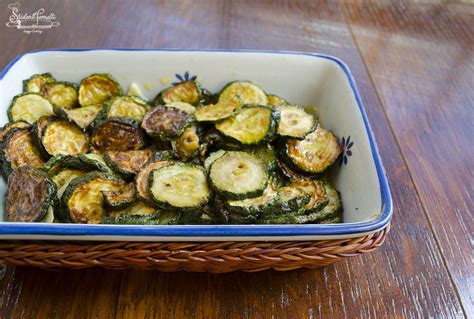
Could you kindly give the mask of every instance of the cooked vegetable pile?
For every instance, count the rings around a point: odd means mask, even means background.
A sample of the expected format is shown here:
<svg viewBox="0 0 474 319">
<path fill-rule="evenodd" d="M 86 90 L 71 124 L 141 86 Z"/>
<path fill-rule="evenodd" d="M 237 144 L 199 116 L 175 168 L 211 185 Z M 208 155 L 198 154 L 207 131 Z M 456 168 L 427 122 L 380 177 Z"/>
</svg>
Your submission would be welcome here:
<svg viewBox="0 0 474 319">
<path fill-rule="evenodd" d="M 324 173 L 340 156 L 341 150 L 337 137 L 322 127 L 315 116 L 275 95 L 266 94 L 259 86 L 247 81 L 234 81 L 225 86 L 219 94 L 213 94 L 193 81 L 183 81 L 160 92 L 151 103 L 130 90 L 125 96 L 120 85 L 109 74 L 93 74 L 83 79 L 79 84 L 57 81 L 50 73 L 35 75 L 24 81 L 24 92 L 14 98 L 8 110 L 9 122 L 0 131 L 2 175 L 8 180 L 4 220 L 14 222 L 48 222 L 158 225 L 181 224 L 240 224 L 337 223 L 341 221 L 342 206 L 339 193 L 326 181 Z"/>
</svg>

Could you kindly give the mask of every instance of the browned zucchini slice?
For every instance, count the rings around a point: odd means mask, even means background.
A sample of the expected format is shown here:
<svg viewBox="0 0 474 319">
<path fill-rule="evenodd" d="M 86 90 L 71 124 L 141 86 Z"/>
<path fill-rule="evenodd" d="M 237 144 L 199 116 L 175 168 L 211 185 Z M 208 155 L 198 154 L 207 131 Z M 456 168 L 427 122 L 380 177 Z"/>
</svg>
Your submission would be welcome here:
<svg viewBox="0 0 474 319">
<path fill-rule="evenodd" d="M 49 155 L 54 156 L 59 154 L 70 155 L 77 155 L 87 153 L 89 149 L 89 140 L 88 135 L 75 125 L 65 120 L 58 119 L 49 122 L 43 130 L 41 138 L 42 144 L 45 150 Z"/>
<path fill-rule="evenodd" d="M 272 94 L 268 94 L 267 97 L 268 101 L 268 105 L 271 106 L 283 105 L 287 105 L 288 103 L 286 100 L 276 95 Z"/>
<path fill-rule="evenodd" d="M 304 208 L 305 210 L 305 214 L 308 214 L 316 212 L 322 209 L 326 206 L 328 202 L 328 198 L 326 195 L 326 189 L 323 183 L 319 181 L 306 178 L 296 179 L 292 180 L 290 186 L 298 188 L 304 191 L 310 195 L 310 201 L 306 204 Z"/>
<path fill-rule="evenodd" d="M 200 146 L 200 140 L 196 125 L 192 125 L 191 127 L 187 128 L 183 134 L 179 137 L 171 140 L 171 144 L 173 149 L 180 158 L 185 161 L 192 159 L 196 156 Z"/>
<path fill-rule="evenodd" d="M 179 109 L 173 107 L 157 106 L 153 110 L 146 114 L 141 125 L 141 126 L 150 136 L 162 138 L 175 137 L 182 135 L 187 127 L 188 127 L 192 124 L 194 117 L 191 115 Z"/>
<path fill-rule="evenodd" d="M 155 105 L 161 105 L 173 102 L 183 102 L 195 105 L 200 101 L 200 90 L 196 82 L 188 80 L 190 81 L 184 81 L 179 83 L 174 86 L 168 88 L 159 93 L 155 100 Z"/>
<path fill-rule="evenodd" d="M 142 149 L 145 145 L 145 136 L 143 132 L 136 121 L 131 119 L 117 118 L 109 118 L 96 127 L 93 131 L 91 137 L 91 144 L 97 151 L 102 152 L 108 150 L 117 150 L 121 151 Z"/>
<path fill-rule="evenodd" d="M 26 128 L 15 128 L 9 132 L 2 143 L 1 147 L 2 153 L 1 157 L 3 162 L 3 172 L 7 177 L 13 169 L 24 166 L 30 166 L 41 169 L 44 163 L 44 162 L 37 147 L 34 143 L 30 131 Z"/>
<path fill-rule="evenodd" d="M 59 200 L 62 196 L 66 188 L 72 180 L 78 177 L 82 176 L 86 174 L 86 172 L 81 170 L 75 169 L 71 169 L 67 168 L 62 170 L 52 177 L 53 182 L 56 184 L 57 190 L 57 196 Z"/>
<path fill-rule="evenodd" d="M 309 114 L 305 111 L 303 107 L 299 106 L 287 105 L 279 105 L 274 108 L 280 112 L 280 121 L 278 127 L 277 132 L 280 136 L 284 136 L 302 139 L 310 132 L 314 129 L 317 123 L 314 115 Z"/>
<path fill-rule="evenodd" d="M 86 106 L 98 104 L 103 102 L 109 99 L 110 97 L 122 95 L 122 89 L 116 80 L 109 74 L 92 74 L 81 81 L 79 88 L 79 95 L 78 99 L 81 106 Z"/>
<path fill-rule="evenodd" d="M 143 150 L 117 151 L 106 151 L 104 154 L 104 159 L 108 166 L 116 173 L 125 177 L 130 177 L 136 174 L 147 164 L 152 161 L 154 156 L 154 152 L 150 149 L 145 149 Z"/>
<path fill-rule="evenodd" d="M 128 207 L 134 203 L 136 199 L 136 189 L 134 183 L 129 183 L 131 184 L 124 185 L 120 190 L 116 191 L 102 191 L 105 207 L 112 210 L 120 210 Z"/>
<path fill-rule="evenodd" d="M 37 121 L 41 116 L 48 115 L 53 115 L 53 107 L 49 100 L 37 93 L 23 93 L 14 97 L 10 106 L 7 113 L 10 121 L 14 121 L 23 120 L 31 124 Z"/>
<path fill-rule="evenodd" d="M 202 122 L 216 122 L 228 118 L 233 115 L 236 110 L 240 107 L 240 103 L 237 97 L 232 99 L 224 100 L 224 101 L 213 104 L 206 105 L 196 110 L 195 115 L 197 121 Z"/>
<path fill-rule="evenodd" d="M 151 196 L 149 192 L 149 178 L 150 174 L 153 170 L 158 169 L 167 165 L 170 165 L 174 163 L 173 161 L 165 160 L 160 160 L 151 163 L 147 165 L 136 175 L 135 182 L 137 193 L 138 198 L 147 203 L 151 205 L 156 205 Z"/>
<path fill-rule="evenodd" d="M 261 144 L 270 141 L 275 137 L 275 133 L 279 120 L 279 113 L 273 112 L 270 108 L 263 106 L 246 106 L 241 108 L 238 112 L 231 117 L 215 124 L 216 129 L 226 136 L 243 144 L 249 145 L 256 144 Z"/>
<path fill-rule="evenodd" d="M 24 166 L 17 169 L 13 170 L 8 179 L 6 199 L 5 217 L 6 221 L 15 222 L 32 222 L 41 221 L 46 214 L 50 206 L 55 201 L 56 189 L 54 184 L 44 172 L 27 166 Z"/>
<path fill-rule="evenodd" d="M 139 201 L 135 201 L 129 206 L 119 210 L 115 210 L 109 211 L 108 215 L 111 217 L 125 217 L 132 216 L 139 217 L 137 216 L 151 217 L 155 217 L 155 216 L 157 212 L 157 208 L 153 206 L 151 206 L 144 202 L 137 200 Z"/>
<path fill-rule="evenodd" d="M 164 106 L 177 108 L 185 112 L 190 114 L 194 114 L 196 111 L 196 107 L 188 103 L 182 102 L 170 102 L 172 103 L 168 103 Z"/>
<path fill-rule="evenodd" d="M 67 82 L 54 82 L 52 83 L 45 83 L 42 87 L 41 91 L 41 95 L 46 98 L 54 105 L 61 108 L 68 109 L 72 109 L 78 105 L 78 98 L 77 85 L 73 83 Z"/>
<path fill-rule="evenodd" d="M 160 206 L 164 208 L 173 208 L 189 210 L 195 210 L 200 208 L 208 202 L 211 194 L 207 183 L 207 178 L 204 169 L 200 166 L 186 163 L 176 163 L 153 170 L 150 176 L 149 187 L 150 193 L 154 201 Z"/>
<path fill-rule="evenodd" d="M 137 97 L 133 96 L 118 96 L 112 98 L 105 103 L 106 106 L 107 118 L 114 117 L 122 117 L 131 118 L 141 122 L 143 118 L 150 108 L 146 101 Z"/>
<path fill-rule="evenodd" d="M 218 103 L 228 102 L 234 100 L 236 97 L 241 105 L 253 104 L 258 105 L 268 105 L 268 99 L 266 93 L 259 87 L 255 84 L 251 82 L 247 81 L 235 81 L 226 85 L 220 93 Z"/>
<path fill-rule="evenodd" d="M 59 211 L 62 213 L 61 218 L 65 221 L 69 221 L 75 223 L 87 223 L 91 224 L 98 223 L 106 216 L 106 212 L 103 206 L 103 191 L 119 191 L 124 186 L 123 182 L 117 180 L 109 175 L 102 173 L 92 172 L 80 177 L 73 179 L 66 188 L 62 196 L 61 201 L 62 209 Z"/>
<path fill-rule="evenodd" d="M 42 74 L 36 74 L 31 77 L 30 78 L 23 81 L 23 92 L 36 93 L 40 93 L 41 90 L 44 84 L 49 83 L 55 82 L 55 80 L 53 76 L 49 73 L 44 73 Z"/>
<path fill-rule="evenodd" d="M 291 168 L 306 173 L 314 174 L 323 172 L 327 168 L 334 163 L 342 151 L 341 147 L 336 136 L 330 132 L 320 127 L 318 127 L 315 131 L 307 135 L 304 140 L 292 139 L 288 139 L 285 145 L 283 154 Z"/>
<path fill-rule="evenodd" d="M 57 107 L 54 107 L 54 111 L 56 115 L 76 125 L 85 131 L 89 126 L 97 117 L 101 112 L 103 108 L 102 104 L 95 104 L 97 105 L 92 105 L 69 110 Z"/>
<path fill-rule="evenodd" d="M 10 132 L 12 129 L 17 128 L 29 128 L 30 126 L 31 125 L 27 122 L 23 120 L 18 120 L 20 121 L 10 122 L 4 125 L 2 129 L 0 131 L 0 142 L 3 141 L 9 131 Z"/>
</svg>

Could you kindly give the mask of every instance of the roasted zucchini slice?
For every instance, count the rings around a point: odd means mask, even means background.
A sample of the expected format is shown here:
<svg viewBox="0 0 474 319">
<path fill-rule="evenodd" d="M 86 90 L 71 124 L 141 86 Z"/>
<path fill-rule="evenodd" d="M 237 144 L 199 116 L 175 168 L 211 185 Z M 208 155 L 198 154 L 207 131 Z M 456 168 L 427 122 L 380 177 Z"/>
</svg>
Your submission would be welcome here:
<svg viewBox="0 0 474 319">
<path fill-rule="evenodd" d="M 75 169 L 71 169 L 67 168 L 62 170 L 52 177 L 53 182 L 56 184 L 57 190 L 57 196 L 60 200 L 65 190 L 71 181 L 77 177 L 78 177 L 82 176 L 86 174 L 86 172 L 81 170 Z"/>
<path fill-rule="evenodd" d="M 327 182 L 322 182 L 325 189 L 326 195 L 328 199 L 328 202 L 326 206 L 320 210 L 313 213 L 307 216 L 302 222 L 309 223 L 307 222 L 328 223 L 337 223 L 341 222 L 342 204 L 340 193 L 331 185 Z"/>
<path fill-rule="evenodd" d="M 54 175 L 60 171 L 65 168 L 88 169 L 88 166 L 84 165 L 81 160 L 77 157 L 69 155 L 59 154 L 52 157 L 44 164 L 43 169 L 46 173 L 50 176 Z"/>
<path fill-rule="evenodd" d="M 75 125 L 65 120 L 58 119 L 53 121 L 49 121 L 42 131 L 41 138 L 43 148 L 49 155 L 54 156 L 59 154 L 70 155 L 77 155 L 87 153 L 89 149 L 89 136 Z"/>
<path fill-rule="evenodd" d="M 54 113 L 59 117 L 73 123 L 79 127 L 83 130 L 86 130 L 89 126 L 97 117 L 101 112 L 103 108 L 102 104 L 95 104 L 97 105 L 92 105 L 69 110 L 54 106 Z"/>
<path fill-rule="evenodd" d="M 42 74 L 36 74 L 31 77 L 30 78 L 23 81 L 23 92 L 36 93 L 40 93 L 41 90 L 44 84 L 49 83 L 55 82 L 55 80 L 53 76 L 49 73 L 44 73 Z"/>
<path fill-rule="evenodd" d="M 54 184 L 44 172 L 27 166 L 24 166 L 14 170 L 9 176 L 8 179 L 6 199 L 5 220 L 11 222 L 34 222 L 41 221 L 47 213 L 48 209 L 54 202 L 56 198 L 56 189 Z"/>
<path fill-rule="evenodd" d="M 202 167 L 192 164 L 176 163 L 152 171 L 150 175 L 149 186 L 150 193 L 153 199 L 160 207 L 167 208 L 175 208 L 189 210 L 195 210 L 200 208 L 208 202 L 211 194 L 208 186 L 205 172 Z"/>
<path fill-rule="evenodd" d="M 267 210 L 261 214 L 258 223 L 267 224 L 284 224 L 297 223 L 297 217 L 302 216 L 305 212 L 305 206 L 311 201 L 311 196 L 301 189 L 299 188 L 288 186 L 279 188 L 278 193 L 278 198 L 275 205 L 273 206 L 271 210 Z"/>
<path fill-rule="evenodd" d="M 268 101 L 268 105 L 271 106 L 283 105 L 287 105 L 288 103 L 286 100 L 276 95 L 272 94 L 268 94 L 267 97 Z"/>
<path fill-rule="evenodd" d="M 289 105 L 279 105 L 274 108 L 280 112 L 280 121 L 278 126 L 277 133 L 281 136 L 291 137 L 299 139 L 303 139 L 306 135 L 314 129 L 316 125 L 316 120 L 314 115 L 309 114 L 305 111 L 303 107 L 299 106 Z"/>
<path fill-rule="evenodd" d="M 118 191 L 112 191 L 114 190 L 106 191 L 102 191 L 104 199 L 104 203 L 105 207 L 111 210 L 119 210 L 127 208 L 135 202 L 136 198 L 136 189 L 134 183 L 129 184 L 125 185 Z"/>
<path fill-rule="evenodd" d="M 122 215 L 134 215 L 155 217 L 157 214 L 157 208 L 139 200 L 135 200 L 131 205 L 123 209 L 117 210 L 113 210 L 108 212 L 108 215 L 116 217 Z"/>
<path fill-rule="evenodd" d="M 154 170 L 174 163 L 173 161 L 165 160 L 158 160 L 147 165 L 136 175 L 135 180 L 136 189 L 138 198 L 143 201 L 151 205 L 156 205 L 151 196 L 149 190 L 149 179 L 150 173 Z"/>
<path fill-rule="evenodd" d="M 200 90 L 196 82 L 190 80 L 181 82 L 160 92 L 155 99 L 155 104 L 160 105 L 167 104 L 173 102 L 184 102 L 189 104 L 194 105 L 198 104 L 200 100 Z"/>
<path fill-rule="evenodd" d="M 209 170 L 211 166 L 214 162 L 216 160 L 225 154 L 226 151 L 224 150 L 219 150 L 217 151 L 209 154 L 209 155 L 205 160 L 203 165 L 207 173 Z"/>
<path fill-rule="evenodd" d="M 97 151 L 102 152 L 108 150 L 116 150 L 121 151 L 143 149 L 146 143 L 145 136 L 138 123 L 134 119 L 118 118 L 109 118 L 96 127 L 91 134 L 91 146 Z"/>
<path fill-rule="evenodd" d="M 37 121 L 41 116 L 48 115 L 54 115 L 53 107 L 49 100 L 37 93 L 23 93 L 14 97 L 10 106 L 7 113 L 10 121 L 14 121 L 23 120 L 31 124 Z"/>
<path fill-rule="evenodd" d="M 244 106 L 235 115 L 216 124 L 215 127 L 223 134 L 245 145 L 260 144 L 271 141 L 275 136 L 275 132 L 279 121 L 279 113 L 273 112 L 270 108 L 263 106 Z"/>
<path fill-rule="evenodd" d="M 0 131 L 0 142 L 3 141 L 6 136 L 12 129 L 17 128 L 29 128 L 30 126 L 31 125 L 27 122 L 23 120 L 18 120 L 20 121 L 10 122 L 5 124 Z"/>
<path fill-rule="evenodd" d="M 267 166 L 267 171 L 270 172 L 274 172 L 278 165 L 278 160 L 276 152 L 274 148 L 269 144 L 265 144 L 263 145 L 262 145 L 251 147 L 245 150 L 253 154 L 258 158 L 262 160 Z"/>
<path fill-rule="evenodd" d="M 106 118 L 115 117 L 120 117 L 131 118 L 141 122 L 143 118 L 150 108 L 146 101 L 137 97 L 133 96 L 118 96 L 112 98 L 105 103 L 105 109 L 107 113 Z"/>
<path fill-rule="evenodd" d="M 109 99 L 110 97 L 122 95 L 122 88 L 118 83 L 111 75 L 107 74 L 92 74 L 81 81 L 78 91 L 79 95 L 78 99 L 81 106 L 86 106 L 98 104 L 103 102 Z"/>
<path fill-rule="evenodd" d="M 337 137 L 330 132 L 320 127 L 318 127 L 315 131 L 307 135 L 304 140 L 292 139 L 288 139 L 285 144 L 283 150 L 283 154 L 291 168 L 304 173 L 314 174 L 322 172 L 335 162 L 341 153 L 342 149 L 338 142 Z"/>
<path fill-rule="evenodd" d="M 189 160 L 193 158 L 197 155 L 200 145 L 200 138 L 198 133 L 198 129 L 196 125 L 192 125 L 191 127 L 187 128 L 181 136 L 173 139 L 171 141 L 172 148 L 179 157 L 181 159 L 185 161 Z"/>
<path fill-rule="evenodd" d="M 170 102 L 172 103 L 168 103 L 164 106 L 168 107 L 172 107 L 177 108 L 185 112 L 190 114 L 194 114 L 196 112 L 196 108 L 192 105 L 188 103 L 182 102 Z"/>
<path fill-rule="evenodd" d="M 228 118 L 234 114 L 234 113 L 241 105 L 238 98 L 234 97 L 233 99 L 228 99 L 221 102 L 218 102 L 214 104 L 210 104 L 203 106 L 196 110 L 194 114 L 197 121 L 202 122 L 216 122 Z"/>
<path fill-rule="evenodd" d="M 124 177 L 129 178 L 136 174 L 147 164 L 152 161 L 154 156 L 154 152 L 150 149 L 146 149 L 142 150 L 120 151 L 106 151 L 104 154 L 104 159 L 107 164 L 113 171 L 119 175 Z"/>
<path fill-rule="evenodd" d="M 131 215 L 125 214 L 121 214 L 123 215 L 105 217 L 100 223 L 102 224 L 123 225 L 162 225 L 161 221 L 154 216 Z"/>
<path fill-rule="evenodd" d="M 86 169 L 93 170 L 97 170 L 110 175 L 115 175 L 111 168 L 107 165 L 102 155 L 93 153 L 90 153 L 86 154 L 81 154 L 79 157 L 80 161 L 84 164 Z"/>
<path fill-rule="evenodd" d="M 227 151 L 225 154 L 217 159 L 211 164 L 209 172 L 209 178 L 212 188 L 226 199 L 234 199 L 238 200 L 247 198 L 260 196 L 267 186 L 268 178 L 267 168 L 263 162 L 255 156 L 248 153 L 236 151 Z"/>
<path fill-rule="evenodd" d="M 73 83 L 67 82 L 53 82 L 51 83 L 45 83 L 42 87 L 40 92 L 42 96 L 46 98 L 54 105 L 61 108 L 68 109 L 72 109 L 78 105 L 78 98 L 77 85 Z"/>
<path fill-rule="evenodd" d="M 87 223 L 91 224 L 98 223 L 106 216 L 106 212 L 103 206 L 103 191 L 118 191 L 124 186 L 123 182 L 117 180 L 109 175 L 102 173 L 92 172 L 80 177 L 73 179 L 66 188 L 62 196 L 61 201 L 62 209 L 59 211 L 62 213 L 61 218 L 65 221 L 69 221 L 75 223 Z"/>
<path fill-rule="evenodd" d="M 310 197 L 310 201 L 306 204 L 304 208 L 305 210 L 305 214 L 313 213 L 319 211 L 325 207 L 328 202 L 328 198 L 326 195 L 326 188 L 323 183 L 323 182 L 306 178 L 296 179 L 292 180 L 290 186 L 298 188 L 306 192 Z"/>
<path fill-rule="evenodd" d="M 26 128 L 15 128 L 8 133 L 1 144 L 1 157 L 3 164 L 3 172 L 5 176 L 8 176 L 12 170 L 24 166 L 29 166 L 41 169 L 43 166 L 44 162 L 38 149 L 34 143 L 30 131 Z"/>
<path fill-rule="evenodd" d="M 266 93 L 259 87 L 255 84 L 251 82 L 247 81 L 235 81 L 228 84 L 224 87 L 220 93 L 219 97 L 218 104 L 225 103 L 236 100 L 237 99 L 241 105 L 253 104 L 258 105 L 267 105 L 268 101 Z"/>
<path fill-rule="evenodd" d="M 174 107 L 158 106 L 144 116 L 141 126 L 145 131 L 148 134 L 153 137 L 163 138 L 176 137 L 181 136 L 184 132 L 192 123 L 194 119 L 192 115 Z"/>
<path fill-rule="evenodd" d="M 176 153 L 174 151 L 170 150 L 159 150 L 154 153 L 154 160 L 157 161 L 169 160 L 173 160 L 177 159 Z"/>
</svg>

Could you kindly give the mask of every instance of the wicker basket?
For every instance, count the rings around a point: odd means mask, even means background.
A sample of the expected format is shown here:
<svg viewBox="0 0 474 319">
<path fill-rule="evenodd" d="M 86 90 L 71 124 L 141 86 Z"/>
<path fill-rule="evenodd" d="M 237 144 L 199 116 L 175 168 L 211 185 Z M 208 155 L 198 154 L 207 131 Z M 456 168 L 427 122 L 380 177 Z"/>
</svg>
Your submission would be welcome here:
<svg viewBox="0 0 474 319">
<path fill-rule="evenodd" d="M 141 242 L 64 242 L 14 241 L 0 241 L 0 263 L 19 266 L 32 266 L 44 268 L 72 268 L 77 269 L 98 266 L 115 269 L 131 268 L 142 269 L 152 269 L 162 271 L 183 271 L 221 273 L 238 270 L 253 272 L 271 269 L 283 271 L 301 268 L 315 268 L 325 266 L 335 262 L 342 258 L 354 256 L 373 251 L 382 245 L 389 230 L 389 225 L 381 231 L 362 237 L 349 239 L 303 242 L 210 242 L 202 243 L 192 242 L 188 243 L 180 242 L 169 243 Z"/>
</svg>

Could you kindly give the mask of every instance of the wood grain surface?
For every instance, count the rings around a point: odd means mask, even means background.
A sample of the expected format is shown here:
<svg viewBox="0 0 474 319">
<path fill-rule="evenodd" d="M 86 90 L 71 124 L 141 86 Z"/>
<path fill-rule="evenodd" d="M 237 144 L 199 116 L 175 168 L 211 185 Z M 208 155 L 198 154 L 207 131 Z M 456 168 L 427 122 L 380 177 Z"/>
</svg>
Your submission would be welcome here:
<svg viewBox="0 0 474 319">
<path fill-rule="evenodd" d="M 40 35 L 26 35 L 17 30 L 3 27 L 9 16 L 8 1 L 0 0 L 0 68 L 15 56 L 29 50 L 50 47 L 146 47 L 281 49 L 326 53 L 341 57 L 352 70 L 369 117 L 390 182 L 394 203 L 392 230 L 384 246 L 376 252 L 349 259 L 323 269 L 284 272 L 234 273 L 219 275 L 196 273 L 164 273 L 132 270 L 114 271 L 99 269 L 47 271 L 26 267 L 7 267 L 0 282 L 0 317 L 5 318 L 235 318 L 427 318 L 458 318 L 473 316 L 473 204 L 472 200 L 474 163 L 473 138 L 473 6 L 461 1 L 408 2 L 390 1 L 347 1 L 135 1 L 21 1 L 21 9 L 31 11 L 44 7 L 46 11 L 55 13 L 61 25 Z"/>
</svg>

